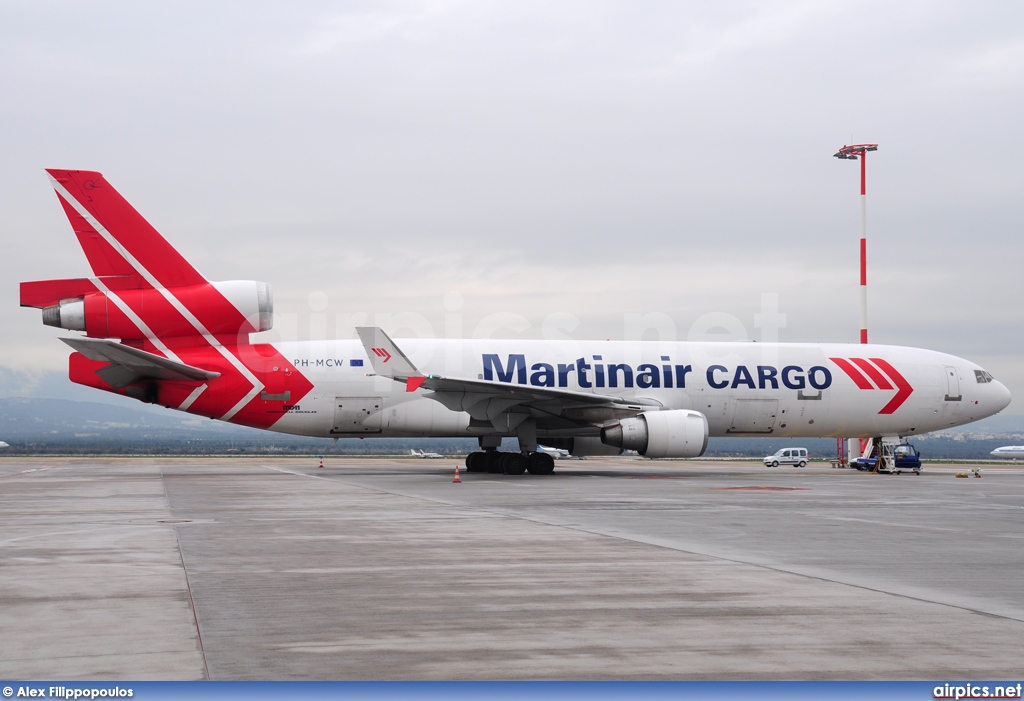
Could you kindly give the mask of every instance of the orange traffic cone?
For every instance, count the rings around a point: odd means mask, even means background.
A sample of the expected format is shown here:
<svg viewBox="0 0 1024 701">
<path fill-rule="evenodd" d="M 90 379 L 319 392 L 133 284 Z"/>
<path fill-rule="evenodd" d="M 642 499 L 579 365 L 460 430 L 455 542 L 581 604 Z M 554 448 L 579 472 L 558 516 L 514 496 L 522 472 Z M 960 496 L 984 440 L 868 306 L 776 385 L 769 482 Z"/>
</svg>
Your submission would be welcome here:
<svg viewBox="0 0 1024 701">
<path fill-rule="evenodd" d="M 324 468 L 323 461 L 323 456 L 320 456 L 319 465 L 318 464 L 318 469 L 322 469 Z"/>
<path fill-rule="evenodd" d="M 460 474 L 458 465 L 456 465 L 455 468 L 455 472 L 454 476 L 453 483 L 461 483 Z"/>
</svg>

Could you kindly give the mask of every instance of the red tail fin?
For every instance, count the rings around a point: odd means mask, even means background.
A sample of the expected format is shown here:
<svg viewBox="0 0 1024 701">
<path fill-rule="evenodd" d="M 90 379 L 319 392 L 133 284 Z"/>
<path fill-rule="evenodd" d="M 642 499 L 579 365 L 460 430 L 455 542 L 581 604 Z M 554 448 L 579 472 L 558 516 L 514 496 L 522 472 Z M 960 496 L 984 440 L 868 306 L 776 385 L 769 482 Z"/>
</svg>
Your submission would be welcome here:
<svg viewBox="0 0 1024 701">
<path fill-rule="evenodd" d="M 251 345 L 249 334 L 272 328 L 273 306 L 270 286 L 250 279 L 208 283 L 98 172 L 50 169 L 54 187 L 95 276 L 90 278 L 21 282 L 21 305 L 41 307 L 43 324 L 83 332 L 93 339 L 63 339 L 79 351 L 71 355 L 69 375 L 74 382 L 195 413 L 263 428 L 274 424 L 314 386 L 270 344 Z"/>
<path fill-rule="evenodd" d="M 138 287 L 180 287 L 205 283 L 206 279 L 166 241 L 98 172 L 56 169 L 48 169 L 55 189 L 95 275 L 100 276 L 138 276 Z"/>
</svg>

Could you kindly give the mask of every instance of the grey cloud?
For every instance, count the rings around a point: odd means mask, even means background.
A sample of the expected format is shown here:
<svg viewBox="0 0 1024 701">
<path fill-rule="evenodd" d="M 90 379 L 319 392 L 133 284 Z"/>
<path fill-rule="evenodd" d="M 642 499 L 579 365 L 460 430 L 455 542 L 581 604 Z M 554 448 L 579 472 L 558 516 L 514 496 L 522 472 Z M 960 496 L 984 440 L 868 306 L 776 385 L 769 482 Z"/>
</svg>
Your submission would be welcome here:
<svg viewBox="0 0 1024 701">
<path fill-rule="evenodd" d="M 537 331 L 551 309 L 580 318 L 576 336 L 621 335 L 623 314 L 653 311 L 670 315 L 683 330 L 709 310 L 735 315 L 750 329 L 761 291 L 777 291 L 788 322 L 782 340 L 844 340 L 856 337 L 857 167 L 829 157 L 846 140 L 880 142 L 869 163 L 870 320 L 874 340 L 933 347 L 970 357 L 993 356 L 1012 373 L 1022 338 L 1021 217 L 1024 9 L 1012 3 L 911 2 L 633 3 L 306 2 L 172 5 L 7 3 L 0 10 L 0 125 L 9 137 L 0 176 L 0 228 L 8 270 L 0 298 L 0 364 L 58 371 L 67 357 L 33 311 L 17 308 L 18 280 L 82 275 L 86 265 L 41 170 L 47 166 L 98 168 L 202 270 L 214 278 L 256 278 L 273 283 L 281 312 L 305 323 L 310 291 L 328 293 L 328 319 L 351 312 L 416 313 L 441 328 L 445 290 L 463 291 L 468 325 L 498 311 L 524 315 Z M 1023 377 L 1010 388 L 1024 395 Z"/>
</svg>

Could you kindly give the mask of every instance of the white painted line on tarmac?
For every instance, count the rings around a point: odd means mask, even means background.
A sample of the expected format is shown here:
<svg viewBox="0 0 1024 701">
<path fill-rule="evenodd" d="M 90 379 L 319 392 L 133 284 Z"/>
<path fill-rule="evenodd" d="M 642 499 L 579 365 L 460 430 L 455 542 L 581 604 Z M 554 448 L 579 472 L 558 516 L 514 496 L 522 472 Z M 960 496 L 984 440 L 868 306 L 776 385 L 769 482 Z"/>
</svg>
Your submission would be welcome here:
<svg viewBox="0 0 1024 701">
<path fill-rule="evenodd" d="M 0 475 L 0 479 L 12 477 L 20 475 L 31 474 L 29 473 L 39 472 L 51 469 L 52 466 L 45 466 L 43 467 L 39 467 L 8 474 L 4 475 Z"/>
</svg>

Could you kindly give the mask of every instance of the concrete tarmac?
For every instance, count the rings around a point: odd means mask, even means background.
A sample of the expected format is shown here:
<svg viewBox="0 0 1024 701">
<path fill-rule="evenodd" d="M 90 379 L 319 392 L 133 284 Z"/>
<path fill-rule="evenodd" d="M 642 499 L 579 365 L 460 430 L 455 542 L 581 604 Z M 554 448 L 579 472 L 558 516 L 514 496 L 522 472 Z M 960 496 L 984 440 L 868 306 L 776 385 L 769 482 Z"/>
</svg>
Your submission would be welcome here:
<svg viewBox="0 0 1024 701">
<path fill-rule="evenodd" d="M 1024 666 L 1024 470 L 1014 466 L 982 467 L 982 478 L 956 479 L 957 466 L 926 467 L 923 475 L 888 476 L 819 467 L 770 469 L 753 463 L 611 459 L 560 460 L 549 477 L 462 474 L 462 484 L 452 484 L 454 460 L 331 458 L 318 470 L 315 459 L 1 459 L 0 468 L 0 679 L 1021 679 Z"/>
</svg>

